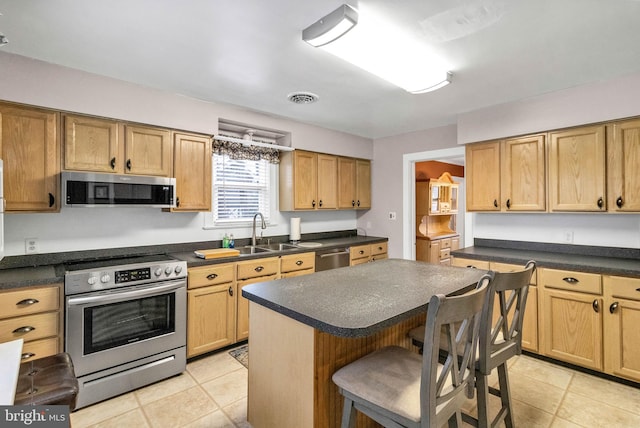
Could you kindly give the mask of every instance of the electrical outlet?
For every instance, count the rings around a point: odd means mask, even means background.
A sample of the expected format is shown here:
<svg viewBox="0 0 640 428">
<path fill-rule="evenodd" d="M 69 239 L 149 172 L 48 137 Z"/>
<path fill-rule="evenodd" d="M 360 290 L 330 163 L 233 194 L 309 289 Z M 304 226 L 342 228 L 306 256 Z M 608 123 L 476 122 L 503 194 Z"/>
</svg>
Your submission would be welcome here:
<svg viewBox="0 0 640 428">
<path fill-rule="evenodd" d="M 572 231 L 565 231 L 563 235 L 564 244 L 565 243 L 572 244 L 573 242 L 574 236 L 574 232 Z"/>
<path fill-rule="evenodd" d="M 38 253 L 38 242 L 37 238 L 28 238 L 26 239 L 25 240 L 25 254 L 31 254 Z"/>
<path fill-rule="evenodd" d="M 389 219 L 392 220 L 396 220 L 397 217 L 396 212 L 389 212 Z"/>
</svg>

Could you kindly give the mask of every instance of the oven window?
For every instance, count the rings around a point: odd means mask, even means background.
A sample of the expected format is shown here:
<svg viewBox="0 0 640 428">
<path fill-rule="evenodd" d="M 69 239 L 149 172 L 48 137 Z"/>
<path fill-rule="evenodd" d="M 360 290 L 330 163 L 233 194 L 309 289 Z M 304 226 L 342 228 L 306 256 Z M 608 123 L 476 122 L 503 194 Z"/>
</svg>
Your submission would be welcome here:
<svg viewBox="0 0 640 428">
<path fill-rule="evenodd" d="M 94 306 L 84 309 L 84 351 L 85 355 L 170 333 L 175 332 L 175 293 L 161 295 L 98 306 Z"/>
</svg>

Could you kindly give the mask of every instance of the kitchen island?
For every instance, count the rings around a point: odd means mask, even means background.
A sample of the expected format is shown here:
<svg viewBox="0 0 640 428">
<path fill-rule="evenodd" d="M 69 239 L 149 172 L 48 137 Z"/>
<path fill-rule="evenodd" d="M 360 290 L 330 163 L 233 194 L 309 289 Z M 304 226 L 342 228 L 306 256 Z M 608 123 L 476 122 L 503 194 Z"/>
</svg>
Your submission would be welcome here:
<svg viewBox="0 0 640 428">
<path fill-rule="evenodd" d="M 250 301 L 248 420 L 254 428 L 273 427 L 319 428 L 340 426 L 343 399 L 331 379 L 332 374 L 341 367 L 383 346 L 397 345 L 416 350 L 406 335 L 410 329 L 424 323 L 428 300 L 435 294 L 453 295 L 471 289 L 486 271 L 435 265 L 407 260 L 389 259 L 356 266 L 315 273 L 311 275 L 249 285 L 243 288 L 242 294 Z M 358 414 L 357 427 L 375 426 L 372 421 Z"/>
</svg>

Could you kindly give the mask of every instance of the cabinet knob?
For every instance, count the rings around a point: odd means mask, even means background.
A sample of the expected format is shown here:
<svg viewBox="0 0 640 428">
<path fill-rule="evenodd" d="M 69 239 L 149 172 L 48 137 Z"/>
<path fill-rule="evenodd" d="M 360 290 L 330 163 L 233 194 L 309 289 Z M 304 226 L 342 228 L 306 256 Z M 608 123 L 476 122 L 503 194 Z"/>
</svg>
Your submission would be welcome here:
<svg viewBox="0 0 640 428">
<path fill-rule="evenodd" d="M 116 157 L 113 157 L 110 161 L 110 166 L 113 171 L 115 169 L 116 161 Z"/>
<path fill-rule="evenodd" d="M 296 260 L 296 265 L 299 266 L 300 266 L 304 263 L 303 262 L 302 260 L 298 260 L 297 262 Z"/>
<path fill-rule="evenodd" d="M 597 313 L 599 313 L 599 303 L 598 299 L 595 299 L 592 303 L 593 310 Z"/>
<path fill-rule="evenodd" d="M 19 301 L 19 302 L 16 303 L 16 306 L 29 306 L 35 304 L 40 302 L 36 299 L 30 298 Z"/>
<path fill-rule="evenodd" d="M 616 203 L 616 204 L 618 208 L 622 208 L 622 207 L 624 204 L 623 198 L 621 196 L 617 198 Z"/>
<path fill-rule="evenodd" d="M 506 204 L 507 208 L 510 209 L 511 205 L 510 199 L 507 199 Z"/>
<path fill-rule="evenodd" d="M 601 209 L 602 209 L 604 205 L 604 201 L 602 197 L 600 197 L 597 202 L 597 206 Z"/>
<path fill-rule="evenodd" d="M 264 270 L 264 267 L 262 266 L 258 266 L 254 269 L 256 272 L 260 272 Z"/>
<path fill-rule="evenodd" d="M 495 208 L 498 208 L 498 204 L 497 199 L 494 199 L 494 200 L 493 204 Z"/>
<path fill-rule="evenodd" d="M 355 207 L 355 202 L 356 204 L 355 200 L 352 200 L 352 206 Z"/>
<path fill-rule="evenodd" d="M 231 285 L 228 289 L 228 292 L 230 296 L 233 296 L 233 288 Z"/>
<path fill-rule="evenodd" d="M 571 277 L 566 277 L 562 280 L 570 284 L 575 284 L 579 283 L 579 280 L 575 278 Z"/>
<path fill-rule="evenodd" d="M 323 203 L 322 200 L 319 200 L 319 207 L 322 207 Z"/>
<path fill-rule="evenodd" d="M 178 196 L 176 199 L 176 207 L 179 207 L 180 205 L 180 200 Z"/>
<path fill-rule="evenodd" d="M 316 205 L 316 201 L 314 200 L 312 200 L 312 207 L 316 208 L 315 207 Z"/>
<path fill-rule="evenodd" d="M 131 168 L 131 160 L 129 159 L 127 159 L 126 163 L 126 167 L 130 172 Z"/>
<path fill-rule="evenodd" d="M 13 330 L 13 333 L 27 333 L 36 329 L 32 326 L 22 326 L 24 327 L 20 327 Z"/>
<path fill-rule="evenodd" d="M 55 203 L 55 198 L 53 194 L 51 193 L 49 193 L 49 207 L 53 207 Z"/>
<path fill-rule="evenodd" d="M 360 200 L 357 200 L 357 205 L 359 208 L 360 204 Z"/>
<path fill-rule="evenodd" d="M 207 279 L 210 280 L 212 280 L 218 277 L 218 274 L 214 273 L 207 275 Z"/>
<path fill-rule="evenodd" d="M 31 352 L 21 353 L 21 359 L 24 360 L 28 359 L 35 356 L 36 354 Z"/>
<path fill-rule="evenodd" d="M 619 305 L 619 303 L 617 302 L 615 302 L 611 304 L 609 308 L 610 313 L 613 314 L 617 309 Z"/>
</svg>

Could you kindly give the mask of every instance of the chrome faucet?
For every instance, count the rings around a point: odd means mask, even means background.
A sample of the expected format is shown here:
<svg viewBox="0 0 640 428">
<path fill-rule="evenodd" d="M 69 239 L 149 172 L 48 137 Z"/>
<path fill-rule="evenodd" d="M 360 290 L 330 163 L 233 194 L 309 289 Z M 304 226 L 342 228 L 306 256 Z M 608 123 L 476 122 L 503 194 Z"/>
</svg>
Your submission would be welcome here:
<svg viewBox="0 0 640 428">
<path fill-rule="evenodd" d="M 259 215 L 261 219 L 261 228 L 262 230 L 266 229 L 266 225 L 263 214 L 259 212 L 258 212 L 254 215 L 253 219 L 252 238 L 252 246 L 256 246 L 256 220 Z M 262 239 L 262 231 L 261 234 L 261 238 L 259 239 Z"/>
</svg>

